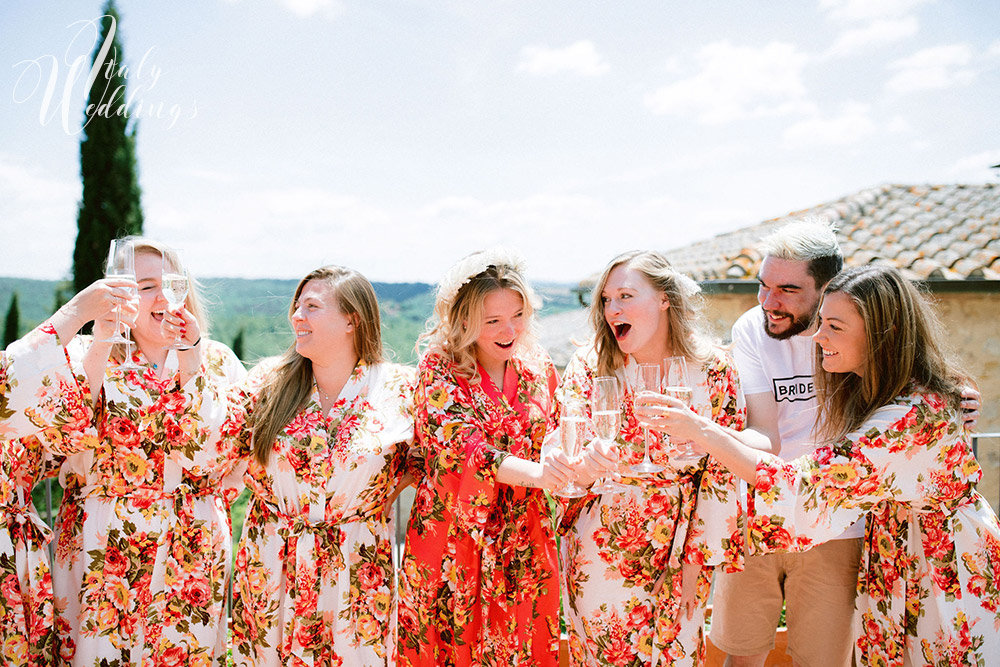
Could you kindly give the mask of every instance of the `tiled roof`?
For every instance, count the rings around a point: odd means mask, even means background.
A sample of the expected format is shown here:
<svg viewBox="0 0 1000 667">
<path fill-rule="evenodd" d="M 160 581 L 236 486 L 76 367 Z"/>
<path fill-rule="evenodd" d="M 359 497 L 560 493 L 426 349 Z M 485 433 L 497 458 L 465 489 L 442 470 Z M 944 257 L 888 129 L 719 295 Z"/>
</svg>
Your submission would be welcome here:
<svg viewBox="0 0 1000 667">
<path fill-rule="evenodd" d="M 761 257 L 755 246 L 763 237 L 794 218 L 813 216 L 834 222 L 839 229 L 837 233 L 848 267 L 877 261 L 892 264 L 911 279 L 959 281 L 964 280 L 1000 280 L 1000 184 L 989 183 L 977 185 L 885 185 L 865 190 L 842 199 L 724 234 L 664 253 L 677 269 L 698 280 L 755 280 Z"/>
</svg>

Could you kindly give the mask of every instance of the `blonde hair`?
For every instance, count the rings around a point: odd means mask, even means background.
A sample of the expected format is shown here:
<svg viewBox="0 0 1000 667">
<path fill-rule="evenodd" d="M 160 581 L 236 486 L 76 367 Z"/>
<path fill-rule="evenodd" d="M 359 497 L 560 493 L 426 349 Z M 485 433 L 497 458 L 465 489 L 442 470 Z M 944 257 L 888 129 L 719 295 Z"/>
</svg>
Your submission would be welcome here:
<svg viewBox="0 0 1000 667">
<path fill-rule="evenodd" d="M 701 365 L 709 360 L 713 353 L 713 340 L 703 329 L 701 313 L 702 301 L 697 283 L 676 271 L 662 254 L 652 251 L 631 251 L 614 258 L 603 271 L 592 292 L 590 311 L 590 320 L 595 333 L 594 346 L 598 356 L 598 375 L 611 375 L 625 364 L 625 355 L 619 347 L 612 328 L 605 319 L 602 295 L 610 275 L 615 268 L 625 264 L 638 272 L 658 291 L 665 295 L 670 305 L 667 311 L 669 327 L 668 340 L 673 355 L 683 356 Z"/>
<path fill-rule="evenodd" d="M 866 265 L 846 270 L 829 282 L 824 294 L 843 293 L 851 300 L 864 322 L 866 345 L 863 373 L 829 373 L 822 368 L 822 350 L 817 346 L 816 375 L 819 409 L 816 431 L 823 438 L 835 440 L 860 427 L 878 408 L 890 404 L 913 383 L 928 391 L 938 394 L 957 410 L 963 383 L 970 381 L 968 375 L 943 351 L 944 333 L 932 307 L 911 282 L 893 267 Z"/>
<path fill-rule="evenodd" d="M 184 306 L 198 323 L 202 337 L 207 338 L 210 332 L 210 320 L 204 305 L 204 298 L 201 292 L 202 288 L 201 284 L 191 276 L 188 270 L 183 264 L 177 251 L 164 243 L 146 237 L 136 236 L 128 236 L 124 239 L 129 241 L 133 249 L 133 255 L 137 257 L 141 254 L 155 255 L 165 260 L 173 271 L 186 277 L 188 281 L 188 291 Z M 123 360 L 127 352 L 125 344 L 117 343 L 112 347 L 112 356 L 119 361 Z"/>
<path fill-rule="evenodd" d="M 522 297 L 525 319 L 529 324 L 517 347 L 524 357 L 532 355 L 534 337 L 530 329 L 534 311 L 540 307 L 540 300 L 520 272 L 520 262 L 487 251 L 464 258 L 456 267 L 467 265 L 478 267 L 484 262 L 495 261 L 486 265 L 484 269 L 471 276 L 458 275 L 453 268 L 439 286 L 433 314 L 428 322 L 427 329 L 417 340 L 418 352 L 422 348 L 450 359 L 455 366 L 457 374 L 474 382 L 479 379 L 475 345 L 483 326 L 485 297 L 490 293 L 502 289 L 510 289 Z"/>
<path fill-rule="evenodd" d="M 258 402 L 248 421 L 253 434 L 253 454 L 262 467 L 266 464 L 278 435 L 306 405 L 311 395 L 314 381 L 311 361 L 297 352 L 294 341 L 277 361 L 261 387 Z M 367 364 L 380 363 L 384 358 L 378 302 L 373 286 L 364 276 L 353 270 L 337 266 L 326 266 L 311 272 L 300 281 L 294 293 L 289 309 L 289 319 L 296 309 L 298 300 L 306 284 L 313 280 L 324 281 L 334 293 L 340 312 L 352 318 L 354 326 L 353 341 L 355 354 Z"/>
</svg>

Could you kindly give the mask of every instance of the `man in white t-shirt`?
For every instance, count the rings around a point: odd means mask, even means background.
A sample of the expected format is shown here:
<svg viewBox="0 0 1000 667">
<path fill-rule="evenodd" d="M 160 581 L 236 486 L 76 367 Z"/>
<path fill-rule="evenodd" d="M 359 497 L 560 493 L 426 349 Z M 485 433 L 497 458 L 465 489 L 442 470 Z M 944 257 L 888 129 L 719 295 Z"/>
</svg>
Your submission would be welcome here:
<svg viewBox="0 0 1000 667">
<path fill-rule="evenodd" d="M 842 268 L 843 260 L 833 229 L 821 222 L 802 221 L 787 225 L 762 241 L 763 260 L 759 273 L 758 306 L 745 313 L 733 326 L 734 356 L 747 402 L 749 427 L 770 437 L 775 451 L 787 461 L 810 451 L 817 408 L 813 379 L 815 317 L 824 286 Z M 852 648 L 852 620 L 864 525 L 860 521 L 838 538 L 802 553 L 776 553 L 749 556 L 744 572 L 716 575 L 711 634 L 712 643 L 730 655 L 727 664 L 736 667 L 761 667 L 774 644 L 775 631 L 784 605 L 791 657 L 796 665 L 806 667 L 850 665 Z"/>
</svg>

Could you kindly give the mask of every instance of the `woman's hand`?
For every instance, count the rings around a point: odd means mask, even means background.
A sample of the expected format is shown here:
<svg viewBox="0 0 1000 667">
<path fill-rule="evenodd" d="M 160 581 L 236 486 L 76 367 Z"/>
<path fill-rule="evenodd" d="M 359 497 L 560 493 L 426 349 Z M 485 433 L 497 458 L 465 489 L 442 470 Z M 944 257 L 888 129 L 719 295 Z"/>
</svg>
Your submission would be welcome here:
<svg viewBox="0 0 1000 667">
<path fill-rule="evenodd" d="M 194 347 L 196 343 L 200 342 L 201 336 L 200 327 L 198 321 L 184 306 L 175 311 L 166 310 L 161 325 L 161 333 L 168 339 L 175 340 L 179 338 L 182 343 L 189 347 Z"/>
<path fill-rule="evenodd" d="M 610 442 L 595 438 L 584 450 L 575 469 L 577 482 L 583 486 L 589 487 L 598 479 L 617 471 L 618 463 L 620 458 L 618 448 L 614 442 Z"/>
<path fill-rule="evenodd" d="M 547 455 L 539 465 L 538 478 L 538 487 L 550 490 L 560 489 L 576 479 L 575 467 L 579 459 L 572 460 L 568 458 L 562 450 L 554 450 Z"/>
<path fill-rule="evenodd" d="M 969 432 L 974 432 L 976 426 L 980 415 L 981 401 L 981 393 L 974 387 L 967 385 L 963 387 L 961 394 L 962 400 L 960 406 L 963 411 L 963 421 L 964 425 Z"/>
<path fill-rule="evenodd" d="M 138 312 L 136 303 L 137 285 L 135 281 L 119 278 L 106 278 L 94 282 L 77 294 L 50 318 L 50 322 L 55 328 L 60 341 L 65 345 L 87 322 L 95 321 L 95 333 L 100 325 L 100 333 L 106 337 L 114 334 L 115 310 L 121 309 L 121 321 L 126 324 L 133 323 Z M 95 339 L 100 340 L 101 336 L 95 334 Z M 106 328 L 109 321 L 111 329 Z"/>
<path fill-rule="evenodd" d="M 697 594 L 698 578 L 701 568 L 699 564 L 682 563 L 682 575 L 680 596 L 678 600 L 678 607 L 685 615 L 687 620 L 692 620 L 698 605 Z M 666 569 L 655 583 L 652 591 L 653 595 L 657 596 L 669 577 Z"/>
<path fill-rule="evenodd" d="M 695 441 L 707 420 L 693 411 L 683 402 L 678 399 L 660 394 L 649 392 L 642 392 L 637 399 L 635 409 L 636 416 L 640 423 L 658 432 L 664 433 L 679 441 Z"/>
</svg>

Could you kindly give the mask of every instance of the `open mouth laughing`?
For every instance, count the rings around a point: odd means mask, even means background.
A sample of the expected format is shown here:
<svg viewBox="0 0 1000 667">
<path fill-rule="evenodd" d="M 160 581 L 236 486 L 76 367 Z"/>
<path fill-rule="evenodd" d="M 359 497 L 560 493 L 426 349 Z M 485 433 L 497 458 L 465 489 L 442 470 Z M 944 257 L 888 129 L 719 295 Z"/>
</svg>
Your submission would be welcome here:
<svg viewBox="0 0 1000 667">
<path fill-rule="evenodd" d="M 620 322 L 612 323 L 612 327 L 616 340 L 620 341 L 624 339 L 628 334 L 630 330 L 632 325 L 628 323 Z"/>
</svg>

